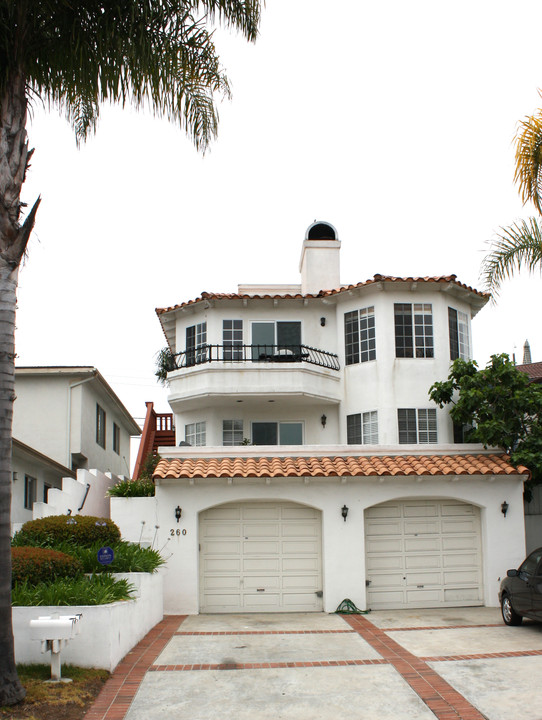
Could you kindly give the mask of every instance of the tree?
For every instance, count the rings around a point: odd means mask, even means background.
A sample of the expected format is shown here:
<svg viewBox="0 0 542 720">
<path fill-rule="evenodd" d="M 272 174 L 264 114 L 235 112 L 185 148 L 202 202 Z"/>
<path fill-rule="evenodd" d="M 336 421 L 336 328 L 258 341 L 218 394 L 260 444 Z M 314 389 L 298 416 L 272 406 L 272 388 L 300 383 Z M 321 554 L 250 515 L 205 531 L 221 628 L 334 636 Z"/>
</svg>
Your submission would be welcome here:
<svg viewBox="0 0 542 720">
<path fill-rule="evenodd" d="M 471 426 L 467 440 L 481 443 L 485 446 L 499 447 L 507 453 L 514 464 L 527 466 L 532 474 L 531 483 L 542 482 L 542 385 L 529 382 L 528 376 L 517 369 L 506 354 L 493 355 L 485 369 L 479 370 L 476 362 L 457 359 L 453 363 L 447 380 L 433 383 L 429 391 L 429 396 L 440 408 L 451 404 L 450 415 L 455 424 Z"/>
<path fill-rule="evenodd" d="M 503 281 L 513 276 L 515 272 L 525 268 L 532 272 L 542 267 L 542 226 L 540 218 L 532 217 L 527 220 L 520 220 L 509 227 L 501 228 L 496 238 L 491 244 L 491 250 L 483 261 L 481 274 L 487 289 L 497 296 Z M 532 200 L 539 215 L 542 215 L 542 109 L 536 114 L 526 118 L 522 121 L 515 139 L 516 145 L 516 166 L 514 180 L 518 185 L 519 193 L 524 204 Z"/>
<path fill-rule="evenodd" d="M 40 101 L 59 108 L 74 128 L 78 144 L 95 130 L 101 103 L 106 101 L 153 109 L 154 113 L 179 123 L 199 149 L 204 151 L 217 132 L 216 95 L 230 97 L 228 81 L 218 59 L 210 26 L 217 23 L 240 32 L 248 41 L 256 40 L 260 16 L 260 0 L 76 0 L 0 0 L 0 705 L 16 703 L 25 696 L 15 671 L 11 617 L 10 520 L 11 470 L 11 434 L 14 393 L 14 339 L 16 294 L 19 266 L 35 223 L 40 197 L 23 219 L 21 190 L 33 151 L 29 149 L 26 128 L 28 103 Z"/>
</svg>

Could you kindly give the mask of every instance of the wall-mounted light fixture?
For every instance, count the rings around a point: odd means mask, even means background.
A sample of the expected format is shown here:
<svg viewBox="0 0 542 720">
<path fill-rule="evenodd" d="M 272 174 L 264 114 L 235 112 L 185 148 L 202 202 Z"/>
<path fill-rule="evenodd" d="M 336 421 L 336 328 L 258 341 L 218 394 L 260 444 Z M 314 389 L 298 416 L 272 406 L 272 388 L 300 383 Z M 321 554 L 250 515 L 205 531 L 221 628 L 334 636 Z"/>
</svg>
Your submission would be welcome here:
<svg viewBox="0 0 542 720">
<path fill-rule="evenodd" d="M 17 481 L 18 479 L 18 475 L 17 471 L 13 471 L 12 474 L 12 478 L 13 482 Z"/>
<path fill-rule="evenodd" d="M 505 518 L 509 508 L 509 504 L 505 501 L 501 504 L 501 511 L 503 514 Z"/>
<path fill-rule="evenodd" d="M 347 516 L 348 516 L 349 508 L 345 505 L 344 504 L 341 510 L 341 514 L 342 516 L 344 521 L 346 522 Z"/>
<path fill-rule="evenodd" d="M 326 428 L 327 418 L 325 414 L 322 414 L 321 419 L 320 417 L 321 421 L 322 427 Z"/>
<path fill-rule="evenodd" d="M 182 515 L 182 510 L 180 506 L 177 506 L 175 509 L 175 517 L 178 523 Z"/>
<path fill-rule="evenodd" d="M 320 319 L 320 323 L 323 328 L 326 324 L 326 319 L 325 317 L 321 317 Z"/>
</svg>

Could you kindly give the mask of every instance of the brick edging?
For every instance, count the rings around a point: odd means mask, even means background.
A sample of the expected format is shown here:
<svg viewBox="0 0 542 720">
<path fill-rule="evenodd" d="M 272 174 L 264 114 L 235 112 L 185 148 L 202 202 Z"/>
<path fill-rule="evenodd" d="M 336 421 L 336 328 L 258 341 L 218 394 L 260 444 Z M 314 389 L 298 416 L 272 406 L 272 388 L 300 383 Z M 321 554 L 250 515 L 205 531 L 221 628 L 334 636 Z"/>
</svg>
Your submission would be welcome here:
<svg viewBox="0 0 542 720">
<path fill-rule="evenodd" d="M 147 671 L 152 665 L 180 625 L 186 619 L 187 615 L 171 615 L 165 617 L 124 657 L 106 683 L 91 707 L 84 716 L 84 720 L 123 720 Z"/>
<path fill-rule="evenodd" d="M 377 627 L 361 615 L 349 615 L 342 618 L 367 642 L 385 659 L 389 662 L 439 720 L 488 720 L 466 698 L 457 691 L 423 660 L 412 654 L 387 635 L 383 630 Z"/>
</svg>

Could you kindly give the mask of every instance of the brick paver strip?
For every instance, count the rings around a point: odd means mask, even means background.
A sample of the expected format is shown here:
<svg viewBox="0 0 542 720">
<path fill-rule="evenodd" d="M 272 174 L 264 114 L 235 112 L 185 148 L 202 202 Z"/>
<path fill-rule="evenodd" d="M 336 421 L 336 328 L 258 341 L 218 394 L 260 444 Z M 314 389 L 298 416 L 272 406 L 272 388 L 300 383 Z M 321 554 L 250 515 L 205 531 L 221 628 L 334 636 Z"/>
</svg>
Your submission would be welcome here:
<svg viewBox="0 0 542 720">
<path fill-rule="evenodd" d="M 167 643 L 175 633 L 182 622 L 186 619 L 186 615 L 168 615 L 154 627 L 124 658 L 107 681 L 90 709 L 85 716 L 85 720 L 123 720 L 146 672 L 152 665 Z"/>
<path fill-rule="evenodd" d="M 415 656 L 389 637 L 384 631 L 371 623 L 361 615 L 342 616 L 348 624 L 385 659 L 392 665 L 413 689 L 439 720 L 486 720 L 486 718 L 422 659 Z"/>
<path fill-rule="evenodd" d="M 350 629 L 344 630 L 286 630 L 280 631 L 276 630 L 260 631 L 176 631 L 175 636 L 221 636 L 254 635 L 290 635 L 335 634 L 355 634 L 356 630 Z"/>
</svg>

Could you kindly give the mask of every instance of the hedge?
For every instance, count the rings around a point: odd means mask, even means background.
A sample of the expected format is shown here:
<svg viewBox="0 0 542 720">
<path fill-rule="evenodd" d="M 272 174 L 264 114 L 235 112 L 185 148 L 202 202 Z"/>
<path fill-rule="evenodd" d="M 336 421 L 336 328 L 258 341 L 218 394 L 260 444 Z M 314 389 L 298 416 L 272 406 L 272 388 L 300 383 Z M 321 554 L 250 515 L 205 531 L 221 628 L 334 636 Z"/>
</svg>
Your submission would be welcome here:
<svg viewBox="0 0 542 720">
<path fill-rule="evenodd" d="M 12 586 L 23 583 L 33 586 L 43 582 L 51 582 L 61 578 L 76 578 L 82 574 L 83 568 L 81 561 L 74 557 L 65 553 L 50 549 L 37 547 L 13 547 L 11 551 L 12 565 Z"/>
<path fill-rule="evenodd" d="M 53 545 L 59 541 L 67 541 L 76 545 L 87 547 L 99 542 L 103 545 L 107 546 L 120 540 L 121 534 L 119 528 L 109 519 L 92 516 L 74 515 L 76 516 L 58 515 L 29 521 L 24 524 L 19 532 L 14 536 L 12 544 L 16 546 L 40 546 L 45 547 Z"/>
</svg>

